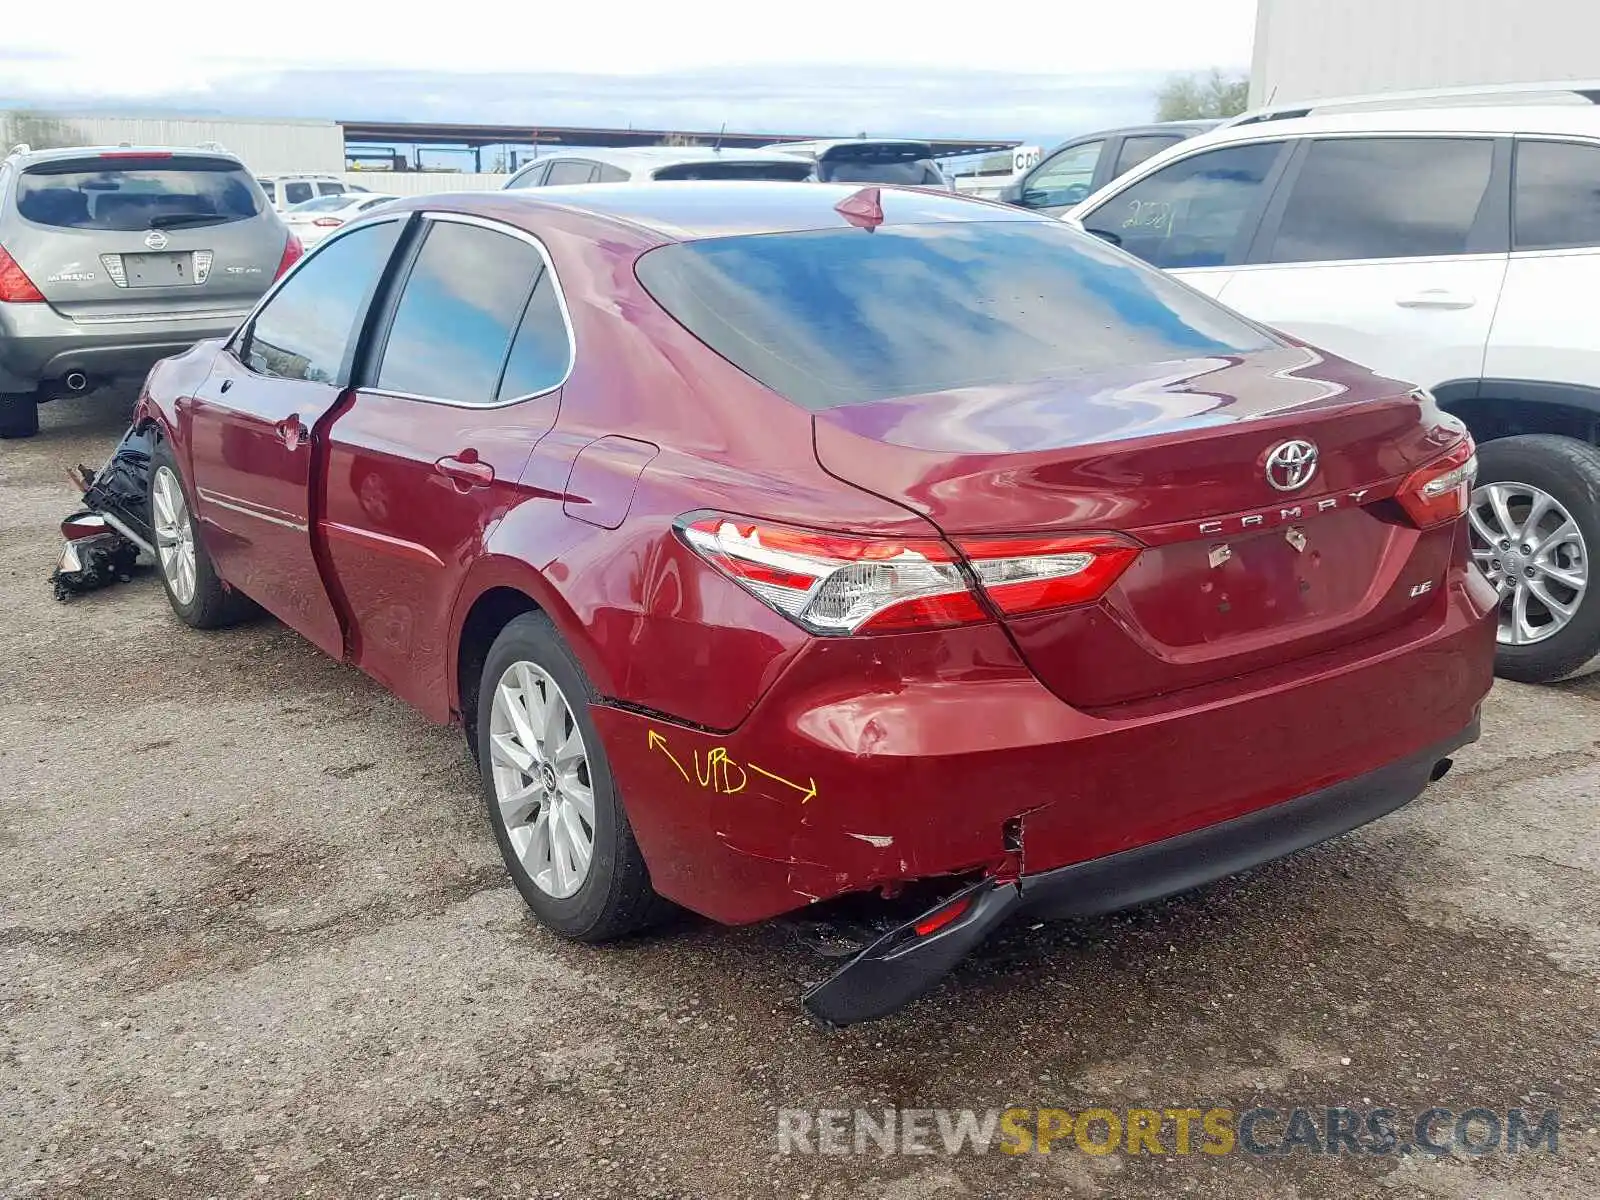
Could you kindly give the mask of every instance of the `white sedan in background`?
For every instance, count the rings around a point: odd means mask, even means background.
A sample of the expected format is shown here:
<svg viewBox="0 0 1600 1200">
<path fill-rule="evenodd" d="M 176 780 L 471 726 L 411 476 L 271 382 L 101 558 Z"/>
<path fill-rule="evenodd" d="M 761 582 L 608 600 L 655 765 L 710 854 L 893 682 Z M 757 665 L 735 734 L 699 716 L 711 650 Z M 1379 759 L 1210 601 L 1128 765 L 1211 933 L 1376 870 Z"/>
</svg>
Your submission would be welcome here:
<svg viewBox="0 0 1600 1200">
<path fill-rule="evenodd" d="M 355 220 L 373 209 L 397 198 L 393 195 L 370 193 L 346 193 L 319 197 L 292 206 L 283 213 L 283 220 L 308 250 L 347 222 Z"/>
</svg>

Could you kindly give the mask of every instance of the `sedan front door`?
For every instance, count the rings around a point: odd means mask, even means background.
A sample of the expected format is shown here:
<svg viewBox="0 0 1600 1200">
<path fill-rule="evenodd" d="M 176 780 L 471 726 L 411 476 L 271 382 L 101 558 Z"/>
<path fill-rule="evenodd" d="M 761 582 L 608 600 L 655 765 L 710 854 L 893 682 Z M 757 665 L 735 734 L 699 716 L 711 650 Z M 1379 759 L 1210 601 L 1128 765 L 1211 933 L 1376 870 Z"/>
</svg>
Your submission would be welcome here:
<svg viewBox="0 0 1600 1200">
<path fill-rule="evenodd" d="M 216 358 L 210 376 L 179 409 L 190 457 L 190 479 L 206 545 L 222 577 L 329 654 L 342 658 L 345 637 L 314 557 L 310 530 L 319 443 L 348 383 L 360 327 L 401 228 L 398 218 L 350 229 L 327 242 L 286 278 Z"/>
</svg>

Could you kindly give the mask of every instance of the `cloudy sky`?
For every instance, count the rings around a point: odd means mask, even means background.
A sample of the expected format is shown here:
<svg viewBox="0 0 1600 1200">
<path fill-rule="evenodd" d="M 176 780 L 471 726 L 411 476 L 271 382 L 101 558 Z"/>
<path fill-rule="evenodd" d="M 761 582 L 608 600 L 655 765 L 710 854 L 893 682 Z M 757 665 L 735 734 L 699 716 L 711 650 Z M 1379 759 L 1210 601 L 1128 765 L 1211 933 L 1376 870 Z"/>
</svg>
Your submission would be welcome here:
<svg viewBox="0 0 1600 1200">
<path fill-rule="evenodd" d="M 1137 0 L 1133 3 L 1080 5 L 1062 0 L 955 6 L 943 0 L 812 0 L 782 7 L 741 0 L 603 0 L 597 3 L 486 0 L 457 9 L 341 2 L 194 6 L 199 18 L 121 0 L 74 0 L 73 4 L 17 3 L 7 15 L 0 53 L 0 104 L 117 112 L 133 107 L 264 115 L 698 128 L 775 132 L 1017 136 L 1037 141 L 1150 117 L 1153 91 L 1173 71 L 1248 67 L 1255 0 Z"/>
</svg>

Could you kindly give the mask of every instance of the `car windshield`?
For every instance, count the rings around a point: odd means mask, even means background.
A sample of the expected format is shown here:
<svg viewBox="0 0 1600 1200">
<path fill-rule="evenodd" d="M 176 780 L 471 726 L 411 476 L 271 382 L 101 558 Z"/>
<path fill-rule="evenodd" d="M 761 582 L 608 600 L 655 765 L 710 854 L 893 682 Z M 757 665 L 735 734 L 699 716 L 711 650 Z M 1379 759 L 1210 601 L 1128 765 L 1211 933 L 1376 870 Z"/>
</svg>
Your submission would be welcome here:
<svg viewBox="0 0 1600 1200">
<path fill-rule="evenodd" d="M 250 177 L 239 164 L 227 160 L 178 155 L 152 156 L 107 155 L 37 164 L 21 173 L 17 198 L 17 210 L 26 220 L 55 227 L 133 231 L 173 224 L 223 223 L 251 218 L 259 213 L 258 193 Z"/>
<path fill-rule="evenodd" d="M 636 275 L 658 303 L 707 345 L 765 385 L 806 408 L 816 410 L 885 398 L 1052 379 L 1115 366 L 1247 353 L 1277 344 L 1271 335 L 1189 288 L 1055 221 L 952 222 L 717 238 L 658 247 L 639 258 Z"/>
<path fill-rule="evenodd" d="M 354 202 L 350 196 L 339 194 L 334 194 L 302 202 L 291 206 L 288 211 L 296 213 L 309 212 L 334 211 L 345 207 Z"/>
</svg>

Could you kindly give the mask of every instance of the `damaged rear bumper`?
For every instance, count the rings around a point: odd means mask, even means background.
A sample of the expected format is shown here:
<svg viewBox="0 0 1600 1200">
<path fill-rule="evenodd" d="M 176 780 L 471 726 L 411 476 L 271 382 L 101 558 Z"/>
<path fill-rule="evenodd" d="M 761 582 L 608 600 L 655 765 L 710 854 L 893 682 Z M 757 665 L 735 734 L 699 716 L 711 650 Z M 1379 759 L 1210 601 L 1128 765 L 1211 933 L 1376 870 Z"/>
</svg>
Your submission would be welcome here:
<svg viewBox="0 0 1600 1200">
<path fill-rule="evenodd" d="M 103 467 L 93 474 L 81 467 L 70 474 L 83 491 L 83 508 L 67 517 L 60 526 L 65 542 L 51 582 L 58 601 L 129 578 L 141 555 L 154 558 L 154 538 L 148 496 L 149 460 L 155 434 L 153 426 L 130 428 Z"/>
<path fill-rule="evenodd" d="M 1005 882 L 990 878 L 971 884 L 928 911 L 883 935 L 803 998 L 810 1014 L 836 1026 L 885 1016 L 925 993 L 1008 917 L 1023 913 L 1045 918 L 1098 915 L 1136 906 L 1231 875 L 1341 835 L 1407 804 L 1449 768 L 1449 754 L 1479 737 L 1476 717 L 1465 729 L 1416 755 L 1355 778 L 1231 820 L 1126 851 Z"/>
</svg>

